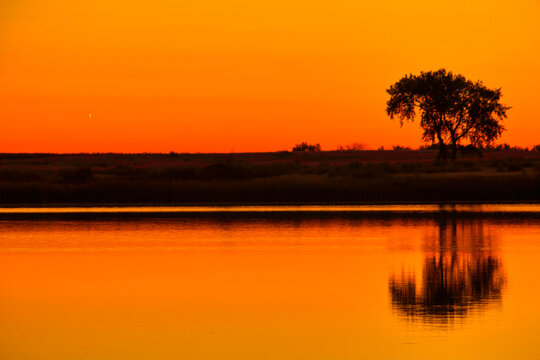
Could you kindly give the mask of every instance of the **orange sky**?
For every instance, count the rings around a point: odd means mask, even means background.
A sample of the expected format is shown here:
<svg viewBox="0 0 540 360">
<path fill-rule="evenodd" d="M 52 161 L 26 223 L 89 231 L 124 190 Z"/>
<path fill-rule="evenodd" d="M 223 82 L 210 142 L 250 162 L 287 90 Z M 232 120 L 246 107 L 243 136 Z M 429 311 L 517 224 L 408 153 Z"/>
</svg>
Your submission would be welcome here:
<svg viewBox="0 0 540 360">
<path fill-rule="evenodd" d="M 300 141 L 319 142 L 325 150 L 353 142 L 365 143 L 372 148 L 396 145 L 420 146 L 420 131 L 417 124 L 401 127 L 385 115 L 386 88 L 406 73 L 446 68 L 475 80 L 482 79 L 489 87 L 503 87 L 504 103 L 513 107 L 506 122 L 507 131 L 501 141 L 523 146 L 540 143 L 540 118 L 536 106 L 540 98 L 540 27 L 538 23 L 540 4 L 537 0 L 350 1 L 230 0 L 226 1 L 130 0 L 1 0 L 0 8 L 0 152 L 157 152 L 270 151 L 288 149 Z"/>
</svg>

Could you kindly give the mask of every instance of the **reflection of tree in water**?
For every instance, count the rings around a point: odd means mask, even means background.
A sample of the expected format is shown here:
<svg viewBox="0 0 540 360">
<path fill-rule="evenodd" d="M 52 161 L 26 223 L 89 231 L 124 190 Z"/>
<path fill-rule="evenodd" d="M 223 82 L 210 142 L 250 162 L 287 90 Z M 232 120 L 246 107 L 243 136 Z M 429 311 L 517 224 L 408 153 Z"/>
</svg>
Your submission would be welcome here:
<svg viewBox="0 0 540 360">
<path fill-rule="evenodd" d="M 447 323 L 456 318 L 463 318 L 473 309 L 480 309 L 487 304 L 500 301 L 505 278 L 503 274 L 501 261 L 490 249 L 493 244 L 493 238 L 484 234 L 483 219 L 465 221 L 453 219 L 440 219 L 438 234 L 427 239 L 423 267 L 423 276 L 420 284 L 417 284 L 415 274 L 394 274 L 390 277 L 389 284 L 393 307 L 410 317 L 434 323 Z"/>
</svg>

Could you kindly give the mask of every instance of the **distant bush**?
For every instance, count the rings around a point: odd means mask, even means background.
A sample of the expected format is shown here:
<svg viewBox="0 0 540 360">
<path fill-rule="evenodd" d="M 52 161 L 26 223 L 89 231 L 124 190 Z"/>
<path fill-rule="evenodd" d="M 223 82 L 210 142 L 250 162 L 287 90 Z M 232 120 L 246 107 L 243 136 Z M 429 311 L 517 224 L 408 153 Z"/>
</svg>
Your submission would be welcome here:
<svg viewBox="0 0 540 360">
<path fill-rule="evenodd" d="M 393 148 L 393 150 L 404 151 L 410 151 L 413 150 L 409 147 L 402 146 L 398 145 L 394 145 Z"/>
<path fill-rule="evenodd" d="M 512 146 L 506 143 L 502 144 L 500 144 L 488 146 L 487 149 L 492 150 L 510 150 L 525 151 L 529 151 L 527 150 L 529 149 L 518 146 Z"/>
<path fill-rule="evenodd" d="M 463 145 L 459 145 L 458 147 L 458 151 L 461 156 L 468 156 L 472 155 L 482 157 L 482 148 L 480 148 L 470 144 L 464 146 Z"/>
<path fill-rule="evenodd" d="M 337 151 L 357 151 L 366 150 L 366 146 L 367 145 L 355 142 L 353 143 L 348 145 L 342 146 L 343 145 L 338 146 Z"/>
<path fill-rule="evenodd" d="M 436 150 L 438 151 L 440 146 L 438 145 L 440 144 L 431 144 L 429 145 L 423 145 L 419 147 L 419 150 Z"/>
<path fill-rule="evenodd" d="M 492 147 L 493 150 L 510 150 L 511 146 L 509 144 L 505 143 L 503 144 L 499 144 Z"/>
<path fill-rule="evenodd" d="M 540 144 L 533 146 L 531 150 L 531 151 L 535 151 L 540 152 Z"/>
<path fill-rule="evenodd" d="M 321 147 L 320 144 L 309 144 L 306 142 L 302 142 L 302 143 L 295 145 L 292 149 L 292 151 L 321 151 Z"/>
</svg>

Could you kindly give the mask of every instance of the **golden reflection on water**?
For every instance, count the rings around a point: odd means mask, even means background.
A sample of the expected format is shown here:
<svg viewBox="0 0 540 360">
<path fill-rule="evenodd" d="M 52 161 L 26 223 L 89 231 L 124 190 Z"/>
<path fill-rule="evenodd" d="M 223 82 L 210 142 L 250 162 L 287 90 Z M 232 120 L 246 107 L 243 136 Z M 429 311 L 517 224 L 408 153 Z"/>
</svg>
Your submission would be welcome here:
<svg viewBox="0 0 540 360">
<path fill-rule="evenodd" d="M 431 219 L 344 219 L 336 218 L 240 219 L 173 219 L 14 221 L 0 221 L 0 359 L 230 359 L 392 359 L 455 358 L 530 359 L 539 358 L 540 311 L 536 305 L 539 296 L 540 220 L 439 217 Z"/>
</svg>

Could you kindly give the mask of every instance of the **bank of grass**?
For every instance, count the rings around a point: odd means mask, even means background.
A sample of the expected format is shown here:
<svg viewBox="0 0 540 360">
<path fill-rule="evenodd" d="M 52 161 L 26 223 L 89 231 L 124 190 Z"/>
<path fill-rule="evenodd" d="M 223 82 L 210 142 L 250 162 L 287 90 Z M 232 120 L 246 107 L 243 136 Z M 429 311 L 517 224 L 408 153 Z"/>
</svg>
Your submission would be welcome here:
<svg viewBox="0 0 540 360">
<path fill-rule="evenodd" d="M 296 203 L 415 202 L 458 201 L 540 201 L 540 154 L 536 152 L 516 151 L 502 151 L 486 153 L 482 158 L 463 158 L 455 163 L 435 162 L 435 153 L 430 151 L 335 151 L 333 152 L 297 153 L 286 152 L 251 154 L 89 154 L 58 155 L 44 154 L 0 154 L 0 204 L 10 205 L 31 204 L 195 204 Z"/>
</svg>

